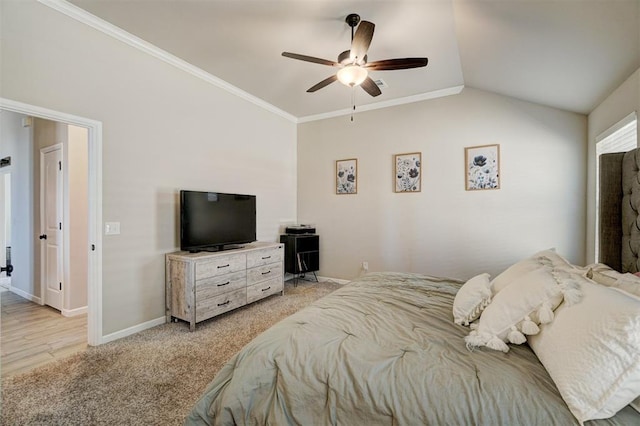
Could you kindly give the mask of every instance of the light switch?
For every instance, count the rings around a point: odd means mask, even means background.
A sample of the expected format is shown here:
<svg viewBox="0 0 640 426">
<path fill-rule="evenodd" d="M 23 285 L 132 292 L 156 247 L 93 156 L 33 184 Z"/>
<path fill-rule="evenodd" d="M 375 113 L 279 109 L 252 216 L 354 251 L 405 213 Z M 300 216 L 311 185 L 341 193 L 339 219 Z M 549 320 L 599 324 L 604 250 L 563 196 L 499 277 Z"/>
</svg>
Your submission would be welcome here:
<svg viewBox="0 0 640 426">
<path fill-rule="evenodd" d="M 105 235 L 119 235 L 120 233 L 120 222 L 106 222 L 105 225 Z"/>
</svg>

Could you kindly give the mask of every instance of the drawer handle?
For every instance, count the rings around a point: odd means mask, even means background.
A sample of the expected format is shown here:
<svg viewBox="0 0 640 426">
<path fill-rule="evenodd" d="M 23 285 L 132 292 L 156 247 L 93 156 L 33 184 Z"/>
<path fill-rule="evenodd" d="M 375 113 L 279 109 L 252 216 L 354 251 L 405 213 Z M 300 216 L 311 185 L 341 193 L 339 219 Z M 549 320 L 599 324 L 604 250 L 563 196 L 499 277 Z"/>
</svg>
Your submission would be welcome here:
<svg viewBox="0 0 640 426">
<path fill-rule="evenodd" d="M 230 282 L 229 280 L 228 282 L 221 284 L 217 284 L 218 287 L 225 286 L 231 283 Z"/>
<path fill-rule="evenodd" d="M 262 260 L 270 259 L 272 257 L 270 256 L 265 256 L 267 257 L 262 257 Z"/>
<path fill-rule="evenodd" d="M 262 292 L 270 290 L 271 287 L 270 286 L 264 289 L 262 289 Z"/>
<path fill-rule="evenodd" d="M 226 264 L 228 265 L 217 266 L 218 269 L 225 268 L 230 266 L 230 264 Z"/>
<path fill-rule="evenodd" d="M 225 301 L 227 302 L 217 304 L 218 307 L 228 305 L 230 302 L 230 300 Z"/>
<path fill-rule="evenodd" d="M 261 273 L 263 274 L 261 275 L 265 275 L 270 273 L 272 271 L 270 270 L 266 272 Z"/>
</svg>

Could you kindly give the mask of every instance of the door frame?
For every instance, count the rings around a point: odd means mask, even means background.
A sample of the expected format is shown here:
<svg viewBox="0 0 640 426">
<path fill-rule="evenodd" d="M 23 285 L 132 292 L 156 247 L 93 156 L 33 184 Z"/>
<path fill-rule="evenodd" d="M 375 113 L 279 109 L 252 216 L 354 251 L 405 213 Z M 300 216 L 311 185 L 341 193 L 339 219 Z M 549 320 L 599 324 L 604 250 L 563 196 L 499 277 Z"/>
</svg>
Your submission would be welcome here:
<svg viewBox="0 0 640 426">
<path fill-rule="evenodd" d="M 104 343 L 102 332 L 102 236 L 101 230 L 102 213 L 102 122 L 4 98 L 0 97 L 0 109 L 11 111 L 26 115 L 83 127 L 88 129 L 88 229 L 89 245 L 87 288 L 88 304 L 87 326 L 88 334 L 88 345 L 95 346 Z M 63 223 L 63 239 L 68 240 L 69 223 Z M 68 220 L 65 216 L 64 221 Z"/>
</svg>

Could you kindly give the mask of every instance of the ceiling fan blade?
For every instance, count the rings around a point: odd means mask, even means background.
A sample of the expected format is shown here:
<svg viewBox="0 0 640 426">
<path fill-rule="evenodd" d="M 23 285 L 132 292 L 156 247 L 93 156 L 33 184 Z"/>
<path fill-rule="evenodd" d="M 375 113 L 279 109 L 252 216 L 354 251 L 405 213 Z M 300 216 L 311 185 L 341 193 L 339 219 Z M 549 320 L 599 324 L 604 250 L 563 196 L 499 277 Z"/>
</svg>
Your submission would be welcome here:
<svg viewBox="0 0 640 426">
<path fill-rule="evenodd" d="M 361 85 L 361 86 L 367 93 L 373 97 L 375 97 L 381 94 L 381 91 L 377 84 L 369 77 L 367 77 Z"/>
<path fill-rule="evenodd" d="M 359 24 L 352 41 L 350 52 L 350 58 L 352 62 L 361 62 L 367 53 L 369 47 L 372 39 L 375 27 L 373 23 L 366 21 L 361 21 Z"/>
<path fill-rule="evenodd" d="M 341 65 L 336 62 L 320 58 L 318 58 L 294 53 L 286 52 L 282 52 L 282 56 L 294 59 L 325 65 L 337 67 Z"/>
<path fill-rule="evenodd" d="M 404 69 L 417 68 L 426 66 L 428 62 L 428 58 L 400 58 L 394 59 L 381 60 L 368 63 L 362 67 L 368 70 L 399 70 Z"/>
<path fill-rule="evenodd" d="M 318 83 L 307 90 L 307 92 L 311 93 L 316 91 L 332 83 L 337 80 L 337 75 L 334 74 L 326 79 Z"/>
</svg>

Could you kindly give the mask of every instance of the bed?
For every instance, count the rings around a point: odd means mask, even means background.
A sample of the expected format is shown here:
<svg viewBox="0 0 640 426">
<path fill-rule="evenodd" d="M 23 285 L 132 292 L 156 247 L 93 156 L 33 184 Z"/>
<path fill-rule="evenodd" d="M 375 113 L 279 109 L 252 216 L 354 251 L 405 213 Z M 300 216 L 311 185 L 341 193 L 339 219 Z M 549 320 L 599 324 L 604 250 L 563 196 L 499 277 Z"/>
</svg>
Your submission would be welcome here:
<svg viewBox="0 0 640 426">
<path fill-rule="evenodd" d="M 518 262 L 493 279 L 485 273 L 464 281 L 407 273 L 371 273 L 357 279 L 270 328 L 247 345 L 224 365 L 186 419 L 187 425 L 297 425 L 572 425 L 640 425 L 640 413 L 629 404 L 640 392 L 640 298 L 616 287 L 621 283 L 640 290 L 640 282 L 630 276 L 632 254 L 617 254 L 616 269 L 602 263 L 581 267 L 573 266 L 552 250 L 544 250 Z M 625 164 L 638 175 L 638 150 L 609 162 L 619 169 Z M 617 246 L 606 238 L 601 240 L 601 259 L 616 258 L 602 249 L 603 245 L 615 252 L 634 238 L 626 236 Z M 603 186 L 616 181 L 619 186 L 623 178 L 602 179 Z M 615 190 L 629 199 L 628 185 Z M 609 164 L 603 173 L 616 177 Z M 628 213 L 617 224 L 623 229 Z M 611 234 L 611 224 L 607 224 L 606 233 Z M 612 306 L 611 318 L 605 311 Z"/>
</svg>

